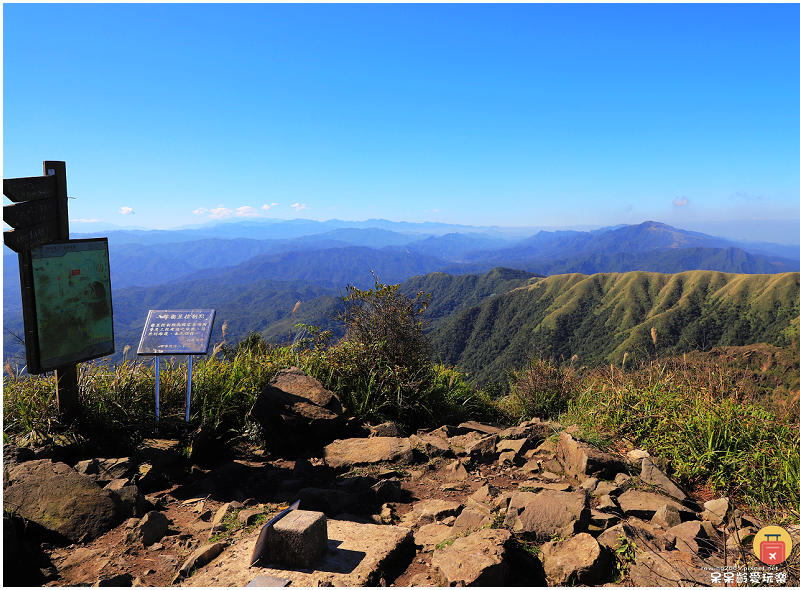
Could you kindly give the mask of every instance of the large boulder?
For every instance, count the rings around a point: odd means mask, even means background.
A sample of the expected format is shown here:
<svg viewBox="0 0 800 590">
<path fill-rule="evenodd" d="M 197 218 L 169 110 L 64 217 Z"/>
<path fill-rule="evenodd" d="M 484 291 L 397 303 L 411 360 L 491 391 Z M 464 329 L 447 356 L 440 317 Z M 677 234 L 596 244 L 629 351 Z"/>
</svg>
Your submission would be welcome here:
<svg viewBox="0 0 800 590">
<path fill-rule="evenodd" d="M 249 414 L 249 418 L 259 423 L 263 430 L 266 446 L 271 450 L 279 451 L 304 449 L 328 443 L 335 439 L 345 424 L 342 404 L 334 393 L 324 388 L 319 381 L 309 376 L 296 367 L 281 371 L 271 380 L 258 396 Z"/>
<path fill-rule="evenodd" d="M 621 458 L 602 452 L 588 444 L 574 439 L 569 433 L 563 432 L 559 435 L 556 457 L 564 467 L 565 472 L 569 475 L 577 478 L 581 481 L 592 476 L 601 479 L 612 479 L 618 473 L 626 470 L 626 465 Z"/>
<path fill-rule="evenodd" d="M 551 541 L 542 546 L 541 555 L 544 560 L 544 567 L 549 583 L 554 586 L 597 585 L 611 578 L 613 562 L 609 551 L 601 545 L 589 533 L 580 533 L 575 536 L 563 541 Z"/>
<path fill-rule="evenodd" d="M 654 464 L 651 458 L 645 456 L 642 460 L 641 480 L 655 487 L 659 491 L 664 493 L 682 502 L 687 498 L 686 493 L 665 473 Z"/>
<path fill-rule="evenodd" d="M 681 520 L 688 520 L 695 517 L 692 510 L 673 500 L 665 496 L 650 492 L 647 492 L 631 489 L 620 495 L 617 499 L 620 508 L 626 515 L 649 520 L 653 518 L 657 511 L 665 505 L 673 507 L 681 516 Z"/>
<path fill-rule="evenodd" d="M 348 469 L 354 466 L 384 462 L 409 461 L 413 459 L 412 445 L 408 438 L 382 437 L 360 438 L 337 440 L 324 447 L 324 457 L 326 464 L 336 469 Z"/>
<path fill-rule="evenodd" d="M 504 523 L 505 527 L 516 533 L 521 533 L 535 541 L 546 542 L 556 535 L 564 537 L 587 531 L 591 516 L 588 497 L 584 490 L 569 492 L 544 489 L 539 493 L 525 492 L 515 493 L 511 498 Z"/>
<path fill-rule="evenodd" d="M 114 480 L 130 477 L 135 473 L 137 465 L 135 461 L 129 457 L 122 458 L 113 458 L 109 459 L 97 458 L 81 461 L 75 465 L 75 470 L 82 475 L 96 475 L 98 483 L 104 484 Z"/>
<path fill-rule="evenodd" d="M 54 463 L 48 459 L 23 462 L 8 471 L 8 485 L 4 491 L 4 507 L 10 508 L 19 516 L 35 523 L 47 531 L 54 533 L 74 543 L 93 540 L 122 522 L 126 515 L 126 509 L 113 492 L 101 489 L 64 463 Z"/>
<path fill-rule="evenodd" d="M 506 558 L 506 545 L 512 536 L 508 531 L 500 529 L 484 529 L 455 540 L 451 546 L 435 550 L 431 562 L 446 586 L 507 586 L 510 570 Z"/>
</svg>

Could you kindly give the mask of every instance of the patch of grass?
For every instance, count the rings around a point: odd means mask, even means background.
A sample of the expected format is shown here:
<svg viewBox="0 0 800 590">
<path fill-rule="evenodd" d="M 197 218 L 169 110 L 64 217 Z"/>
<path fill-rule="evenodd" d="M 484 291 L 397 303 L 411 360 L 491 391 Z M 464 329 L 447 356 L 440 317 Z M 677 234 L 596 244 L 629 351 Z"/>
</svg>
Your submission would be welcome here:
<svg viewBox="0 0 800 590">
<path fill-rule="evenodd" d="M 800 429 L 798 425 L 779 420 L 748 394 L 747 384 L 739 382 L 733 373 L 715 365 L 694 365 L 675 360 L 652 362 L 635 372 L 622 372 L 611 367 L 596 372 L 585 380 L 582 388 L 570 403 L 569 414 L 576 423 L 608 433 L 617 440 L 625 437 L 654 455 L 671 460 L 677 479 L 707 481 L 716 493 L 738 497 L 749 503 L 797 510 L 800 505 Z"/>
</svg>

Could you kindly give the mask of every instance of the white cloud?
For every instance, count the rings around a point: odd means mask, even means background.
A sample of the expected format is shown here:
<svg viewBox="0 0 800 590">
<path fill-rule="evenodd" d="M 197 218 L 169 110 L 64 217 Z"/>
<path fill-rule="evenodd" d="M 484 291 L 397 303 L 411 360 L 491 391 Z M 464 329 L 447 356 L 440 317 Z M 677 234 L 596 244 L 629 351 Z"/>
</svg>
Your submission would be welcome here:
<svg viewBox="0 0 800 590">
<path fill-rule="evenodd" d="M 202 207 L 192 212 L 196 215 L 201 215 L 207 212 L 208 210 Z"/>
<path fill-rule="evenodd" d="M 296 212 L 309 209 L 309 207 L 305 204 L 296 203 L 290 206 L 295 209 Z"/>
<path fill-rule="evenodd" d="M 690 202 L 688 198 L 684 196 L 680 196 L 682 197 L 676 197 L 673 202 L 674 207 L 683 207 L 688 206 Z"/>
<path fill-rule="evenodd" d="M 260 208 L 266 211 L 267 211 L 274 207 L 278 205 L 278 203 L 273 203 L 269 204 L 265 204 Z"/>
<path fill-rule="evenodd" d="M 221 219 L 226 218 L 230 216 L 234 213 L 233 210 L 224 207 L 222 205 L 210 210 L 208 217 L 215 219 Z"/>
<path fill-rule="evenodd" d="M 261 214 L 255 208 L 248 206 L 239 207 L 235 210 L 235 214 L 240 217 L 257 217 Z"/>
<path fill-rule="evenodd" d="M 120 208 L 119 213 L 125 215 L 131 214 L 135 214 L 135 211 L 130 207 L 124 206 Z"/>
<path fill-rule="evenodd" d="M 94 219 L 70 219 L 70 222 L 81 223 L 96 223 L 101 221 L 97 219 L 92 218 Z"/>
<path fill-rule="evenodd" d="M 434 214 L 435 213 L 438 213 L 439 211 L 439 209 L 433 209 Z"/>
</svg>

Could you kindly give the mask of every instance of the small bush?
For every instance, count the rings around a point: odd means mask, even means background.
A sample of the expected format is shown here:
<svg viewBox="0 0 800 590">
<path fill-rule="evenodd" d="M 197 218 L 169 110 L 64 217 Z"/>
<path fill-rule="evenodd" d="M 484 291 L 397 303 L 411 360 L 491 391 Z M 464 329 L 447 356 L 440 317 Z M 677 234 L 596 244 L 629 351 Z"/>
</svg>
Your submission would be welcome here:
<svg viewBox="0 0 800 590">
<path fill-rule="evenodd" d="M 574 397 L 580 384 L 580 379 L 574 370 L 568 366 L 560 366 L 551 361 L 535 356 L 530 358 L 523 369 L 511 372 L 509 378 L 511 389 L 510 399 L 506 403 L 515 413 L 519 412 L 526 418 L 536 417 L 545 418 L 554 418 L 567 410 L 569 403 Z"/>
</svg>

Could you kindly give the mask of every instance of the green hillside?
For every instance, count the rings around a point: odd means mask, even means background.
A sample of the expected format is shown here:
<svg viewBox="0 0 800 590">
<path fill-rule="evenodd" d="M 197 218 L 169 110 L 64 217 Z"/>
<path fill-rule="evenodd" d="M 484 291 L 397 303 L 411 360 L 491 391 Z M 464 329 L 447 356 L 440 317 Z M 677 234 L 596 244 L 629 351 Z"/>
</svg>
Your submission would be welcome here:
<svg viewBox="0 0 800 590">
<path fill-rule="evenodd" d="M 624 274 L 614 273 L 590 275 L 575 274 L 552 276 L 463 311 L 433 333 L 434 348 L 443 362 L 456 365 L 481 383 L 491 380 L 502 381 L 506 370 L 520 367 L 529 355 L 537 353 L 558 360 L 570 360 L 576 354 L 578 364 L 589 365 L 605 361 L 620 364 L 627 352 L 627 363 L 634 363 L 654 356 L 709 349 L 718 345 L 740 346 L 760 342 L 777 345 L 788 345 L 800 333 L 800 273 L 769 275 L 741 275 L 707 271 L 692 271 L 675 274 L 661 274 L 638 271 Z M 651 334 L 653 326 L 658 332 L 655 346 Z"/>
<path fill-rule="evenodd" d="M 463 310 L 480 304 L 490 298 L 504 294 L 514 289 L 531 284 L 544 277 L 524 271 L 505 268 L 495 268 L 485 274 L 477 275 L 452 275 L 440 272 L 436 272 L 410 278 L 399 287 L 400 293 L 412 298 L 419 292 L 431 293 L 432 299 L 424 315 L 431 329 L 437 328 L 453 316 Z"/>
</svg>

